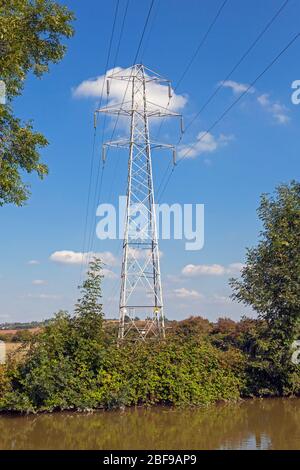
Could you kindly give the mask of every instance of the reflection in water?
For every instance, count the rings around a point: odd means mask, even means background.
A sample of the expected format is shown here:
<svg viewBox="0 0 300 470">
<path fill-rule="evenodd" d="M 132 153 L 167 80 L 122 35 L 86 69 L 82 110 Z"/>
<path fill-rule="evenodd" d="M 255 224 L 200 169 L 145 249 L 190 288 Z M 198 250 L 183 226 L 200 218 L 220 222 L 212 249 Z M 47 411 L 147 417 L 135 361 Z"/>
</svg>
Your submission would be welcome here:
<svg viewBox="0 0 300 470">
<path fill-rule="evenodd" d="M 300 449 L 300 399 L 264 399 L 246 401 L 236 404 L 225 404 L 193 409 L 173 409 L 157 407 L 151 409 L 139 408 L 122 411 L 98 412 L 90 414 L 84 413 L 58 413 L 33 416 L 14 416 L 4 415 L 0 416 L 0 449 Z"/>
</svg>

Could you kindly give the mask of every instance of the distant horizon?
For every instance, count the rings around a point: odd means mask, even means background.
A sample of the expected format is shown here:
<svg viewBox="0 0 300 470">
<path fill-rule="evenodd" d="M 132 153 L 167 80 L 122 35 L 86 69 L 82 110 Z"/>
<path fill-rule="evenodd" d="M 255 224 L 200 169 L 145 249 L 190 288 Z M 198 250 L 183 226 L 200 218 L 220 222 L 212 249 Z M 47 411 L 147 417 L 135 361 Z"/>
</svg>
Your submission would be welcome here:
<svg viewBox="0 0 300 470">
<path fill-rule="evenodd" d="M 184 318 L 178 319 L 172 319 L 165 316 L 165 323 L 172 322 L 181 322 L 192 319 L 196 318 L 200 318 L 206 320 L 210 323 L 214 324 L 221 320 L 229 320 L 235 323 L 239 323 L 245 319 L 256 320 L 259 318 L 249 317 L 245 317 L 235 320 L 229 317 L 223 316 L 218 317 L 216 320 L 212 321 L 207 318 L 200 315 L 191 315 Z M 0 323 L 0 329 L 7 325 L 15 325 L 40 324 L 48 322 L 54 319 L 54 315 L 53 318 L 49 318 L 42 320 L 38 321 L 34 320 L 32 321 L 16 322 L 4 322 Z M 104 315 L 103 321 L 114 322 L 118 323 L 120 319 L 116 318 L 106 318 Z M 146 320 L 140 319 L 138 321 L 144 321 Z"/>
</svg>

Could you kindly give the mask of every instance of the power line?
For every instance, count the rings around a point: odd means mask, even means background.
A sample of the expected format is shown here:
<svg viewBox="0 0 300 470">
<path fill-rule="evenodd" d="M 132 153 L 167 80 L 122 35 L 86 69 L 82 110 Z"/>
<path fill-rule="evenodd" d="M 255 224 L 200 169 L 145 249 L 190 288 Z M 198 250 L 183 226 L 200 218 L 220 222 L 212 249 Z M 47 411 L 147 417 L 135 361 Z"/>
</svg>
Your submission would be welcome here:
<svg viewBox="0 0 300 470">
<path fill-rule="evenodd" d="M 123 17 L 121 28 L 121 29 L 118 42 L 115 56 L 114 61 L 114 68 L 115 68 L 118 56 L 121 43 L 123 36 L 125 23 L 127 15 L 129 4 L 130 0 L 127 0 L 127 1 L 124 12 Z"/>
<path fill-rule="evenodd" d="M 149 8 L 148 13 L 146 18 L 141 36 L 136 53 L 132 64 L 133 66 L 136 62 L 145 32 L 148 24 L 152 8 L 153 8 L 154 0 L 152 0 Z M 114 136 L 118 122 L 120 114 L 120 112 L 119 112 L 115 121 L 114 127 L 109 142 L 111 142 Z M 121 107 L 123 106 L 124 102 L 128 89 L 130 81 L 131 80 L 128 80 L 124 95 L 121 103 Z M 107 154 L 109 152 L 109 148 L 108 147 L 108 151 Z"/>
<path fill-rule="evenodd" d="M 188 72 L 201 49 L 204 45 L 217 20 L 219 17 L 228 0 L 224 0 L 218 9 L 214 17 L 208 27 L 204 35 L 201 39 L 198 45 L 186 66 L 175 86 L 174 93 L 175 93 L 179 86 L 182 82 Z M 157 141 L 158 139 L 165 120 L 164 117 L 161 121 L 156 138 Z M 168 109 L 172 98 L 169 98 L 166 109 Z M 163 180 L 164 176 L 162 179 Z"/>
<path fill-rule="evenodd" d="M 219 85 L 209 97 L 191 121 L 185 126 L 185 131 L 189 129 L 193 123 L 199 116 L 204 110 L 211 101 L 217 94 L 223 86 L 224 84 L 232 75 L 252 50 L 264 35 L 276 19 L 288 4 L 289 0 L 286 0 L 276 12 L 274 16 L 270 20 L 245 52 L 236 63 L 230 71 L 226 76 L 220 83 Z"/>
<path fill-rule="evenodd" d="M 144 57 L 149 43 L 150 38 L 155 22 L 158 15 L 159 10 L 160 6 L 160 1 L 162 0 L 158 0 L 158 1 L 151 23 L 146 40 L 145 40 L 141 56 Z"/>
<path fill-rule="evenodd" d="M 103 181 L 103 177 L 105 166 L 105 162 L 102 162 L 101 166 L 101 160 L 99 159 L 97 175 L 96 184 L 94 195 L 94 201 L 93 206 L 95 209 L 97 202 L 97 195 L 100 200 L 101 194 Z M 123 15 L 123 18 L 115 55 L 113 65 L 113 70 L 116 66 L 117 60 L 124 31 L 124 28 L 128 10 L 129 4 L 129 0 L 127 1 Z M 92 255 L 93 246 L 94 242 L 93 233 L 95 229 L 95 225 L 92 220 L 92 224 L 94 225 L 94 229 L 91 227 L 87 252 L 89 253 L 87 263 L 88 264 Z M 101 146 L 103 145 L 104 141 L 104 136 L 106 125 L 106 114 L 103 121 L 102 131 Z M 105 79 L 103 79 L 102 91 L 103 93 L 104 87 Z M 106 72 L 107 73 L 108 64 L 107 63 Z M 98 107 L 102 107 L 100 102 Z M 100 167 L 101 169 L 101 177 L 100 174 Z M 99 182 L 99 177 L 100 179 L 100 185 Z"/>
<path fill-rule="evenodd" d="M 96 135 L 97 129 L 95 128 L 93 132 L 93 136 L 92 153 L 89 178 L 88 193 L 84 229 L 83 246 L 82 251 L 82 255 L 85 251 L 87 232 L 88 220 L 90 201 L 92 185 L 92 178 L 94 166 L 95 154 Z M 114 13 L 113 23 L 111 31 L 109 43 L 107 56 L 106 63 L 106 69 L 107 69 L 111 52 L 112 45 L 115 28 L 118 12 L 120 0 L 117 0 L 116 7 Z M 83 266 L 84 264 L 84 259 L 82 258 L 81 266 L 80 271 L 80 282 L 81 282 Z M 102 86 L 101 96 L 99 102 L 101 106 L 103 96 L 104 86 Z"/>
<path fill-rule="evenodd" d="M 149 20 L 154 3 L 154 0 L 151 0 L 147 15 L 142 32 L 138 45 L 133 62 L 133 64 L 135 63 L 138 57 L 143 40 L 145 33 Z M 96 220 L 94 224 L 93 223 L 94 228 L 90 231 L 89 245 L 87 246 L 92 247 L 87 251 L 91 252 L 93 245 L 94 240 L 93 236 L 96 226 Z M 110 142 L 112 141 L 114 136 L 119 118 L 120 112 L 117 115 L 112 134 L 111 135 Z M 122 100 L 121 107 L 122 109 L 129 85 L 129 79 L 128 81 L 125 92 Z M 104 165 L 102 165 L 102 169 L 104 169 Z M 109 149 L 108 147 L 107 156 L 108 154 Z M 103 88 L 104 86 L 104 81 L 103 83 Z M 107 66 L 106 69 L 107 71 Z"/>
<path fill-rule="evenodd" d="M 207 30 L 197 47 L 189 61 L 187 65 L 179 79 L 175 88 L 174 91 L 176 91 L 181 83 L 188 72 L 198 54 L 205 42 L 208 36 L 215 24 L 220 15 L 228 0 L 224 0 L 218 10 L 215 16 L 209 26 Z"/>
<path fill-rule="evenodd" d="M 198 139 L 196 143 L 190 146 L 178 161 L 177 166 L 182 162 L 201 140 L 211 132 L 229 112 L 249 91 L 260 79 L 279 59 L 292 45 L 300 36 L 300 33 L 297 33 L 289 42 L 264 69 L 248 86 L 225 110 L 214 122 L 202 135 L 200 139 Z M 160 200 L 164 193 L 167 186 L 175 170 L 174 166 L 163 188 L 163 190 L 160 196 Z"/>
<path fill-rule="evenodd" d="M 94 202 L 93 207 L 95 208 L 97 204 L 97 197 L 100 201 L 101 196 L 105 166 L 105 162 L 103 161 L 101 166 L 101 160 L 99 159 L 98 167 L 96 184 L 94 196 Z M 129 0 L 127 0 L 123 16 L 120 33 L 113 64 L 113 70 L 116 66 L 117 60 L 119 52 L 124 30 L 125 23 L 127 15 L 129 4 Z M 94 244 L 94 232 L 96 228 L 96 223 L 92 219 L 91 223 L 92 225 L 90 231 L 89 242 L 87 250 L 87 259 L 86 263 L 89 264 L 92 256 Z M 103 121 L 102 132 L 101 146 L 103 146 L 104 140 L 104 136 L 106 125 L 106 114 Z M 100 167 L 101 168 L 100 185 L 99 183 Z M 102 91 L 104 88 L 104 84 L 105 80 L 103 79 Z M 108 65 L 106 68 L 106 74 L 107 72 Z M 101 106 L 101 102 L 100 104 L 99 108 Z M 107 101 L 108 103 L 108 96 Z"/>
<path fill-rule="evenodd" d="M 151 0 L 151 2 L 146 19 L 142 33 L 138 47 L 136 53 L 133 63 L 134 64 L 136 63 L 140 50 L 143 40 L 146 29 L 149 21 L 152 9 L 154 4 L 154 0 Z"/>
<path fill-rule="evenodd" d="M 285 0 L 284 2 L 268 22 L 259 34 L 242 55 L 238 60 L 230 71 L 226 76 L 220 83 L 219 85 L 209 97 L 194 117 L 188 124 L 185 128 L 185 132 L 190 128 L 195 121 L 221 89 L 226 81 L 230 78 L 240 65 L 253 49 L 259 41 L 264 35 L 277 18 L 288 4 L 289 0 Z M 161 188 L 165 184 L 165 180 L 167 176 L 169 181 L 170 175 L 168 176 L 168 173 L 171 166 L 170 161 L 161 179 L 161 181 L 158 190 L 158 195 Z M 182 141 L 183 135 L 181 135 L 177 143 L 177 146 Z"/>
<path fill-rule="evenodd" d="M 229 79 L 239 66 L 249 54 L 251 51 L 267 31 L 269 28 L 287 5 L 290 0 L 286 0 L 276 12 L 260 33 L 238 60 L 230 71 L 225 78 L 221 81 L 219 85 L 209 97 L 200 109 L 196 115 L 188 124 L 185 128 L 185 133 L 189 127 L 190 128 L 195 121 L 221 89 L 226 81 Z M 168 174 L 171 165 L 170 161 L 161 179 L 160 184 L 158 190 L 158 194 L 165 181 L 165 179 Z M 178 140 L 177 145 L 182 141 L 183 133 Z M 158 134 L 159 134 L 163 123 L 161 123 Z"/>
<path fill-rule="evenodd" d="M 129 0 L 127 0 L 127 1 L 123 18 L 119 40 L 116 53 L 115 56 L 113 69 L 114 68 L 116 67 L 117 59 L 119 51 L 122 38 L 124 29 L 125 22 L 128 10 L 129 2 Z M 102 146 L 104 142 L 104 133 L 103 131 L 102 138 Z M 104 122 L 105 124 L 106 120 L 107 117 L 105 113 L 104 118 Z M 127 88 L 126 91 L 124 95 L 123 100 L 124 101 L 126 93 L 127 93 Z M 116 160 L 115 169 L 116 171 L 117 163 L 117 158 Z M 113 175 L 113 179 L 115 175 L 115 171 L 114 170 Z M 112 141 L 113 136 L 112 134 L 110 141 L 111 139 Z M 111 185 L 111 189 L 113 186 L 114 185 Z"/>
<path fill-rule="evenodd" d="M 134 65 L 137 59 L 144 35 L 149 21 L 152 9 L 154 4 L 154 0 L 152 0 L 150 5 L 144 25 L 142 33 L 134 59 L 132 65 Z M 114 127 L 109 141 L 110 143 L 113 139 L 117 126 L 120 114 L 120 111 L 117 115 L 114 125 Z M 119 158 L 116 158 L 115 167 L 114 166 L 113 177 L 113 182 L 114 182 L 117 172 L 117 170 L 119 162 Z M 128 89 L 130 81 L 129 79 L 127 83 L 127 84 L 120 108 L 123 106 Z M 109 197 L 110 201 L 111 197 L 114 186 L 112 182 Z M 108 155 L 110 148 L 109 146 L 107 150 L 107 155 Z"/>
</svg>

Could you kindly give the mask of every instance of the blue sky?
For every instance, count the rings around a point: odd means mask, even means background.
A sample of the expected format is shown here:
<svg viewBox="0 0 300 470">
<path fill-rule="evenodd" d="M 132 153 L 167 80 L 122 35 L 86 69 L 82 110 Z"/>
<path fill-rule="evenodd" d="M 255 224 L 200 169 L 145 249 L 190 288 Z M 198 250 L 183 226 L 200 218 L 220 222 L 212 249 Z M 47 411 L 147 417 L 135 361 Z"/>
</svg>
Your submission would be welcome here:
<svg viewBox="0 0 300 470">
<path fill-rule="evenodd" d="M 76 96 L 75 90 L 84 81 L 104 75 L 109 40 L 116 2 L 89 0 L 84 2 L 62 1 L 76 13 L 75 36 L 68 43 L 68 52 L 60 64 L 51 66 L 50 72 L 40 80 L 30 76 L 26 82 L 23 95 L 14 104 L 16 114 L 25 119 L 32 119 L 35 128 L 46 135 L 50 144 L 42 153 L 42 158 L 49 166 L 50 174 L 42 183 L 35 177 L 23 176 L 32 186 L 32 196 L 24 208 L 9 206 L 1 208 L 0 321 L 26 321 L 47 318 L 60 309 L 71 310 L 76 299 L 81 267 L 76 261 L 82 251 L 93 138 L 93 113 L 98 99 L 94 96 Z M 205 246 L 200 252 L 185 251 L 183 241 L 162 241 L 160 248 L 163 253 L 161 263 L 167 318 L 178 318 L 200 314 L 212 320 L 225 315 L 235 319 L 250 311 L 229 300 L 228 277 L 238 274 L 236 265 L 244 263 L 245 246 L 252 246 L 257 242 L 260 226 L 256 212 L 261 192 L 272 192 L 277 184 L 299 177 L 300 140 L 299 135 L 300 107 L 291 103 L 292 81 L 300 79 L 299 62 L 299 39 L 213 130 L 204 146 L 198 143 L 196 154 L 178 166 L 163 196 L 163 203 L 201 203 L 205 204 Z M 214 27 L 176 92 L 187 101 L 181 111 L 187 124 L 279 8 L 284 0 L 228 0 Z M 142 62 L 176 84 L 201 39 L 221 4 L 220 0 L 201 1 L 193 0 L 156 0 L 142 49 Z M 300 3 L 296 0 L 291 0 L 274 23 L 227 83 L 184 135 L 182 145 L 196 144 L 200 133 L 206 131 L 239 94 L 268 64 L 299 30 Z M 123 37 L 116 65 L 123 68 L 132 65 L 150 1 L 130 0 Z M 119 289 L 120 254 L 118 241 L 100 241 L 95 238 L 93 246 L 95 252 L 105 253 L 110 274 L 104 282 L 104 305 L 107 316 L 116 317 Z M 100 202 L 115 202 L 118 195 L 125 193 L 127 154 L 110 152 L 105 169 Z M 154 181 L 157 186 L 170 157 L 167 153 L 153 155 Z M 160 137 L 164 142 L 175 143 L 178 139 L 178 125 L 164 123 Z M 108 69 L 112 68 L 126 0 L 120 0 L 120 10 Z M 93 184 L 100 155 L 101 132 L 97 132 L 96 161 Z M 74 251 L 72 263 L 66 263 L 61 251 Z M 111 134 L 112 124 L 108 119 L 104 137 L 108 140 Z M 187 275 L 184 267 L 193 264 L 195 269 Z M 89 228 L 96 222 L 90 213 Z M 117 133 L 126 132 L 121 127 Z"/>
</svg>

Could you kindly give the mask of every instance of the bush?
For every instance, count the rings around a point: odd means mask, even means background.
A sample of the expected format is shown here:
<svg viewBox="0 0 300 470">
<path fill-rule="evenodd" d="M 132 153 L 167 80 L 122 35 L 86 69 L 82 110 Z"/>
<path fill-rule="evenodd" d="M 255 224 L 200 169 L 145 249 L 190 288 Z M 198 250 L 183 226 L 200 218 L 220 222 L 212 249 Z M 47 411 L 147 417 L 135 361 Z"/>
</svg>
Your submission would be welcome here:
<svg viewBox="0 0 300 470">
<path fill-rule="evenodd" d="M 24 363 L 20 364 L 11 375 L 12 390 L 2 400 L 2 409 L 29 411 L 65 409 L 110 408 L 123 406 L 161 404 L 180 405 L 202 405 L 221 400 L 238 399 L 243 385 L 241 375 L 237 374 L 237 370 L 230 366 L 231 358 L 207 342 L 200 343 L 192 340 L 184 342 L 178 340 L 170 339 L 163 343 L 129 345 L 119 348 L 113 344 L 105 348 L 100 343 L 83 339 L 80 330 L 75 327 L 76 320 L 61 312 L 53 322 L 49 325 L 32 346 Z"/>
</svg>

